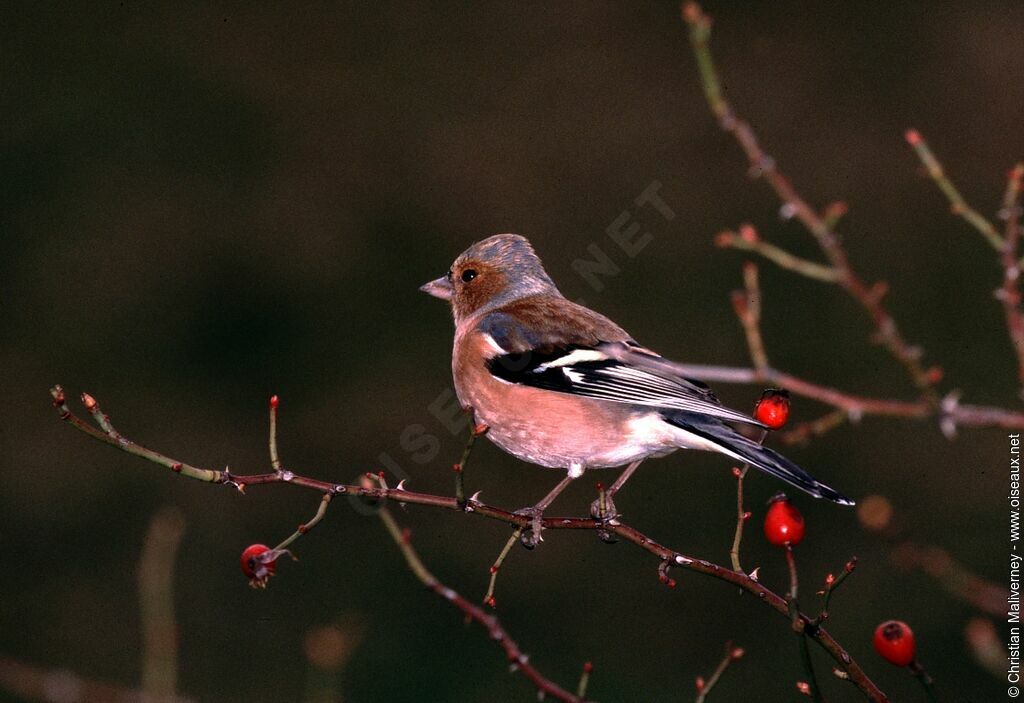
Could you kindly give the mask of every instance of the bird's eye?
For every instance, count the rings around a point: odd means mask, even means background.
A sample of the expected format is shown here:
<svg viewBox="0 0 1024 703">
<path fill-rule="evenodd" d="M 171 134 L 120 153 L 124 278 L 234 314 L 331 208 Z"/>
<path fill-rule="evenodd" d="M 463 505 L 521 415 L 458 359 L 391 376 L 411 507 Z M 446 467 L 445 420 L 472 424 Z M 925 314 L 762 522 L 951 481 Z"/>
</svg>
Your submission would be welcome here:
<svg viewBox="0 0 1024 703">
<path fill-rule="evenodd" d="M 461 277 L 462 281 L 467 283 L 471 281 L 478 276 L 477 272 L 473 269 L 467 269 L 462 272 Z"/>
</svg>

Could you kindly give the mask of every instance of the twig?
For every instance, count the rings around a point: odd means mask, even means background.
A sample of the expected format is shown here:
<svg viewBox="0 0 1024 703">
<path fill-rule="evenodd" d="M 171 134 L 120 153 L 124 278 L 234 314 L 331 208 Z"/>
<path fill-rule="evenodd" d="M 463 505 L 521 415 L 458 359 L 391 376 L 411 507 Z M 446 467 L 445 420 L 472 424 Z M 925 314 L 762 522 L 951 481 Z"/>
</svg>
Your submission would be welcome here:
<svg viewBox="0 0 1024 703">
<path fill-rule="evenodd" d="M 857 562 L 857 557 L 853 556 L 845 565 L 838 578 L 829 573 L 825 582 L 825 588 L 819 594 L 824 596 L 824 601 L 821 612 L 814 622 L 817 625 L 825 621 L 829 616 L 829 606 L 833 594 L 856 568 Z"/>
<path fill-rule="evenodd" d="M 974 617 L 966 625 L 964 631 L 965 639 L 977 663 L 990 674 L 1002 681 L 1006 675 L 1005 665 L 1009 654 L 993 622 L 986 618 Z"/>
<path fill-rule="evenodd" d="M 933 578 L 950 594 L 981 612 L 994 617 L 1005 617 L 1008 598 L 1012 595 L 1005 585 L 985 579 L 958 561 L 946 550 L 940 547 L 918 544 L 908 540 L 895 546 L 890 555 L 891 562 L 899 569 L 919 569 Z"/>
<path fill-rule="evenodd" d="M 938 701 L 933 679 L 921 664 L 914 660 L 909 666 L 910 671 L 920 682 L 926 693 L 927 699 L 933 703 L 937 703 Z"/>
<path fill-rule="evenodd" d="M 510 537 L 503 547 L 495 561 L 490 568 L 489 584 L 483 600 L 485 604 L 493 608 L 497 606 L 494 594 L 498 572 L 502 566 L 513 545 L 519 541 L 525 529 L 521 526 L 517 526 Z"/>
<path fill-rule="evenodd" d="M 1024 163 L 1018 163 L 1008 172 L 1006 189 L 1000 214 L 1006 221 L 1005 231 L 1001 236 L 993 223 L 975 210 L 966 202 L 948 176 L 925 140 L 917 130 L 909 129 L 905 136 L 926 169 L 929 176 L 946 196 L 951 205 L 951 211 L 976 229 L 999 254 L 1003 272 L 1003 283 L 994 295 L 1003 306 L 1007 329 L 1018 361 L 1018 382 L 1024 382 L 1024 315 L 1021 310 L 1021 295 L 1019 285 L 1022 261 L 1019 257 L 1020 229 L 1020 203 L 1021 182 L 1024 177 Z"/>
<path fill-rule="evenodd" d="M 143 644 L 141 686 L 146 696 L 154 700 L 165 700 L 174 696 L 177 688 L 178 638 L 174 606 L 174 576 L 175 564 L 185 525 L 181 512 L 172 508 L 165 508 L 157 513 L 150 522 L 138 571 L 140 608 Z"/>
<path fill-rule="evenodd" d="M 774 160 L 763 151 L 751 126 L 737 115 L 722 93 L 710 49 L 711 20 L 696 2 L 687 2 L 683 7 L 683 17 L 690 28 L 690 36 L 707 100 L 722 129 L 732 134 L 748 158 L 752 176 L 765 178 L 782 203 L 784 213 L 797 218 L 814 237 L 835 275 L 837 284 L 862 305 L 875 327 L 874 337 L 905 369 L 924 400 L 930 405 L 938 406 L 940 399 L 932 387 L 934 380 L 921 363 L 922 351 L 905 341 L 895 321 L 882 304 L 879 288 L 867 284 L 857 276 L 849 264 L 846 253 L 831 227 L 834 218 L 825 219 L 804 200 L 778 168 Z"/>
<path fill-rule="evenodd" d="M 589 684 L 589 680 L 593 669 L 592 663 L 588 661 L 583 665 L 579 682 L 577 688 L 577 696 L 582 699 L 585 698 L 587 689 Z"/>
<path fill-rule="evenodd" d="M 838 283 L 838 275 L 835 269 L 797 256 L 777 246 L 759 239 L 753 227 L 747 226 L 742 228 L 740 234 L 730 231 L 724 231 L 715 236 L 715 244 L 720 247 L 753 252 L 774 263 L 781 268 L 794 272 L 809 278 L 827 283 Z M 753 235 L 744 236 L 744 232 L 748 232 Z"/>
<path fill-rule="evenodd" d="M 745 573 L 742 568 L 739 557 L 740 546 L 743 534 L 743 529 L 746 522 L 750 517 L 750 513 L 744 510 L 743 497 L 743 481 L 749 468 L 747 463 L 742 467 L 733 467 L 733 473 L 737 482 L 737 520 L 735 529 L 733 542 L 730 551 L 730 556 L 733 570 L 741 573 Z"/>
<path fill-rule="evenodd" d="M 11 693 L 18 701 L 87 701 L 91 703 L 125 703 L 129 701 L 145 701 L 149 703 L 196 703 L 194 698 L 177 696 L 162 698 L 149 698 L 144 691 L 113 683 L 86 678 L 64 668 L 49 668 L 6 657 L 0 657 L 0 690 Z"/>
<path fill-rule="evenodd" d="M 801 660 L 808 679 L 807 684 L 809 692 L 815 703 L 823 703 L 823 698 L 814 671 L 807 641 L 807 632 L 814 629 L 814 625 L 805 621 L 800 612 L 798 602 L 798 577 L 794 554 L 792 546 L 787 543 L 786 550 L 787 563 L 790 577 L 790 588 L 786 598 L 793 630 L 799 638 Z"/>
<path fill-rule="evenodd" d="M 268 442 L 271 465 L 274 470 L 280 472 L 283 468 L 278 454 L 277 439 L 277 422 L 279 399 L 276 394 L 269 399 L 269 438 Z"/>
<path fill-rule="evenodd" d="M 1017 429 L 1024 428 L 1024 413 L 1001 408 L 960 403 L 955 394 L 947 395 L 937 407 L 923 400 L 909 401 L 856 395 L 801 379 L 786 372 L 769 367 L 761 369 L 694 364 L 673 364 L 675 371 L 685 376 L 709 382 L 782 387 L 796 395 L 812 399 L 845 411 L 855 420 L 865 415 L 873 415 L 918 420 L 933 419 L 959 426 Z"/>
<path fill-rule="evenodd" d="M 237 475 L 228 472 L 194 468 L 191 472 L 179 471 L 175 473 L 209 483 L 229 484 L 240 487 L 278 483 L 284 483 L 324 493 L 345 494 L 382 500 L 390 497 L 398 501 L 476 515 L 527 528 L 535 518 L 517 514 L 471 499 L 464 510 L 454 497 L 417 493 L 399 488 L 376 488 L 335 483 L 284 473 Z M 783 598 L 751 577 L 705 560 L 689 557 L 655 541 L 638 530 L 617 520 L 597 520 L 593 518 L 569 518 L 545 517 L 539 521 L 545 530 L 605 530 L 635 544 L 662 561 L 736 585 L 752 594 L 774 611 L 788 618 L 791 612 Z M 50 391 L 61 419 L 90 437 L 166 467 L 187 466 L 156 451 L 147 449 L 127 440 L 115 440 L 84 422 L 68 408 L 63 391 L 57 386 Z M 849 654 L 823 627 L 814 628 L 809 635 L 844 670 L 869 701 L 880 702 L 889 700 L 864 672 Z M 803 622 L 811 622 L 810 616 L 799 614 Z"/>
<path fill-rule="evenodd" d="M 326 513 L 328 506 L 334 495 L 334 491 L 330 491 L 323 494 L 319 505 L 314 517 L 307 522 L 299 525 L 294 533 L 287 538 L 274 548 L 274 551 L 284 550 L 300 537 L 306 534 L 322 520 Z"/>
<path fill-rule="evenodd" d="M 781 440 L 787 444 L 793 444 L 808 441 L 810 438 L 820 436 L 846 423 L 851 418 L 851 413 L 844 409 L 835 409 L 814 420 L 798 423 L 791 429 L 781 434 Z"/>
<path fill-rule="evenodd" d="M 743 266 L 744 290 L 737 290 L 732 293 L 732 302 L 734 310 L 742 325 L 754 368 L 760 370 L 770 367 L 760 329 L 761 309 L 761 294 L 758 278 L 758 270 L 755 264 L 747 261 Z"/>
<path fill-rule="evenodd" d="M 1001 214 L 1005 215 L 1006 223 L 1001 260 L 1004 271 L 1002 287 L 994 294 L 1003 306 L 1008 332 L 1018 358 L 1018 382 L 1024 382 L 1024 315 L 1021 310 L 1021 297 L 1020 286 L 1021 264 L 1019 253 L 1021 230 L 1019 225 L 1021 208 L 1020 201 L 1021 188 L 1024 177 L 1024 163 L 1018 163 L 1009 173 Z"/>
<path fill-rule="evenodd" d="M 401 503 L 416 504 L 482 516 L 516 526 L 528 527 L 536 519 L 469 499 L 464 509 L 454 497 L 415 493 L 399 488 L 370 487 L 327 482 L 287 472 L 244 475 L 236 475 L 226 471 L 207 470 L 191 467 L 192 471 L 175 471 L 183 475 L 210 483 L 231 484 L 239 487 L 283 483 L 325 493 L 352 495 L 378 500 L 393 499 Z M 652 554 L 661 561 L 698 573 L 704 574 L 738 587 L 756 596 L 758 600 L 785 617 L 791 618 L 787 601 L 749 576 L 702 559 L 691 557 L 662 545 L 634 528 L 619 521 L 577 517 L 544 517 L 538 521 L 545 530 L 606 530 Z M 809 628 L 808 635 L 831 656 L 838 666 L 862 692 L 867 699 L 876 703 L 888 702 L 888 698 L 870 679 L 846 650 L 823 628 Z M 90 437 L 160 465 L 184 467 L 182 463 L 123 439 L 119 441 L 85 423 L 67 408 L 63 392 L 58 385 L 50 391 L 61 418 Z M 466 605 L 484 618 L 491 617 L 467 601 Z M 806 624 L 812 621 L 807 615 L 800 613 L 799 618 Z"/>
<path fill-rule="evenodd" d="M 905 134 L 906 141 L 912 147 L 925 168 L 929 177 L 933 180 L 949 201 L 952 213 L 961 217 L 978 231 L 997 252 L 1003 251 L 1003 239 L 992 224 L 966 202 L 956 187 L 945 174 L 944 170 L 927 143 L 916 129 L 908 129 Z"/>
<path fill-rule="evenodd" d="M 694 703 L 704 703 L 708 695 L 719 681 L 724 673 L 731 664 L 739 660 L 744 654 L 744 650 L 739 647 L 733 647 L 731 642 L 727 642 L 725 646 L 725 652 L 724 656 L 706 682 L 698 677 L 698 694 Z"/>
<path fill-rule="evenodd" d="M 467 503 L 464 486 L 464 474 L 477 437 L 481 436 L 489 430 L 486 424 L 475 424 L 474 416 L 472 408 L 467 408 L 466 412 L 470 415 L 470 433 L 459 462 L 453 465 L 456 487 L 455 493 L 458 504 L 464 508 Z"/>
<path fill-rule="evenodd" d="M 486 629 L 490 637 L 502 647 L 514 671 L 520 671 L 535 687 L 540 695 L 548 695 L 557 700 L 572 703 L 582 703 L 583 699 L 565 690 L 545 677 L 529 662 L 528 657 L 508 634 L 495 616 L 487 613 L 438 580 L 426 567 L 413 547 L 407 533 L 401 529 L 386 507 L 382 507 L 377 513 L 383 522 L 388 532 L 399 548 L 409 568 L 424 586 L 459 609 L 469 620 L 477 622 Z"/>
</svg>

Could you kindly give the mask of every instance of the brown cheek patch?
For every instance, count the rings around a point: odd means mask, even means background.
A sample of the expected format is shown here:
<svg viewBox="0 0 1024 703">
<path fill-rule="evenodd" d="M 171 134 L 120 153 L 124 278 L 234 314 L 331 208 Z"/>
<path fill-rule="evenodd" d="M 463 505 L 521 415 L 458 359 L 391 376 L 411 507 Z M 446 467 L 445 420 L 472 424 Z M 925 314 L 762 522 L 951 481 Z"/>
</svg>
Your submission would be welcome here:
<svg viewBox="0 0 1024 703">
<path fill-rule="evenodd" d="M 481 307 L 504 290 L 507 284 L 507 278 L 503 273 L 492 267 L 484 265 L 474 266 L 468 263 L 465 268 L 476 268 L 478 275 L 471 283 L 461 285 L 454 299 L 454 303 L 460 315 L 468 315 Z"/>
</svg>

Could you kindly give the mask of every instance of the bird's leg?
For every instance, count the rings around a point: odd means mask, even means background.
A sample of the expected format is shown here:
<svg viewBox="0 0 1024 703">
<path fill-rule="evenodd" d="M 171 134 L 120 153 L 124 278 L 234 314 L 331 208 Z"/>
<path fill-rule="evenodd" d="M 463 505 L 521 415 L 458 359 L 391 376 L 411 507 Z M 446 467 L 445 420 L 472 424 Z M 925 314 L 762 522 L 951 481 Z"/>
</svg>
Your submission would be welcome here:
<svg viewBox="0 0 1024 703">
<path fill-rule="evenodd" d="M 595 519 L 606 520 L 613 518 L 617 515 L 617 511 L 613 499 L 616 494 L 634 473 L 643 460 L 641 459 L 631 463 L 607 490 L 602 497 L 592 503 L 591 508 L 591 514 Z"/>
<path fill-rule="evenodd" d="M 571 483 L 583 473 L 583 467 L 574 464 L 568 471 L 567 475 L 540 501 L 532 507 L 516 511 L 517 514 L 531 517 L 531 522 L 521 536 L 520 541 L 527 549 L 532 549 L 543 539 L 541 535 L 543 512 Z"/>
</svg>

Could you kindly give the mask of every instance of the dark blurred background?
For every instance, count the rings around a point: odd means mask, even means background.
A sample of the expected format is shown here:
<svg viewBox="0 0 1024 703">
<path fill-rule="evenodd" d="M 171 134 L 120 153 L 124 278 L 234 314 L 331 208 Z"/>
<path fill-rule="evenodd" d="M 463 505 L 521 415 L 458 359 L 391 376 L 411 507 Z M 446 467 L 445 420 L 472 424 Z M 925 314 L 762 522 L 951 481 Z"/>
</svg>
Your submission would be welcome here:
<svg viewBox="0 0 1024 703">
<path fill-rule="evenodd" d="M 311 676 L 303 642 L 309 629 L 337 623 L 354 648 L 337 685 L 346 700 L 532 701 L 534 693 L 482 633 L 416 583 L 378 521 L 338 502 L 265 592 L 247 589 L 236 560 L 250 542 L 277 543 L 315 511 L 317 496 L 280 486 L 237 492 L 192 482 L 88 439 L 58 421 L 46 392 L 53 382 L 97 396 L 125 435 L 199 466 L 266 469 L 266 398 L 282 396 L 280 443 L 287 466 L 339 482 L 395 461 L 416 491 L 449 492 L 462 437 L 452 437 L 427 408 L 449 386 L 450 316 L 444 305 L 416 291 L 472 241 L 505 230 L 529 235 L 566 296 L 584 299 L 667 356 L 694 363 L 747 364 L 745 342 L 728 303 L 744 257 L 712 246 L 715 232 L 751 221 L 764 237 L 809 257 L 815 246 L 797 223 L 780 219 L 778 202 L 764 183 L 748 180 L 744 157 L 708 114 L 677 2 L 666 2 L 226 4 L 216 7 L 120 3 L 3 9 L 0 357 L 4 371 L 0 539 L 7 561 L 0 583 L 0 655 L 129 687 L 139 686 L 141 635 L 136 571 L 151 518 L 163 507 L 176 507 L 186 523 L 175 578 L 182 694 L 203 701 L 300 701 Z M 902 139 L 910 125 L 924 132 L 969 201 L 989 217 L 998 209 L 1008 167 L 1024 155 L 1021 2 L 984 3 L 708 3 L 716 21 L 713 42 L 728 96 L 812 204 L 845 199 L 851 208 L 840 229 L 854 264 L 867 279 L 890 281 L 892 313 L 967 401 L 1018 408 L 1015 362 L 992 291 L 1001 281 L 994 257 L 978 234 L 955 218 Z M 498 613 L 542 671 L 573 687 L 582 661 L 594 661 L 591 695 L 603 701 L 692 699 L 694 677 L 711 673 L 728 638 L 748 652 L 715 692 L 721 700 L 791 701 L 801 672 L 796 643 L 782 618 L 718 581 L 680 572 L 675 591 L 660 585 L 651 556 L 625 544 L 606 546 L 589 534 L 551 534 L 536 552 L 513 551 L 498 583 Z M 948 442 L 934 424 L 867 418 L 788 454 L 852 496 L 886 495 L 908 537 L 940 546 L 986 579 L 1006 580 L 1005 433 L 968 429 Z M 921 700 L 915 680 L 875 657 L 869 641 L 875 624 L 891 616 L 910 621 L 946 700 L 997 700 L 1006 686 L 974 662 L 962 634 L 974 611 L 922 572 L 894 569 L 887 542 L 860 529 L 854 511 L 799 497 L 810 528 L 798 555 L 811 610 L 820 580 L 856 553 L 862 566 L 834 601 L 831 629 L 895 700 Z M 870 396 L 914 397 L 897 363 L 870 342 L 864 313 L 836 289 L 764 265 L 765 333 L 772 363 L 806 378 Z M 722 457 L 680 454 L 647 464 L 617 501 L 627 520 L 672 547 L 726 564 L 734 522 L 734 482 Z M 411 506 L 399 515 L 437 576 L 474 599 L 484 593 L 488 567 L 508 534 L 506 525 Z M 515 461 L 485 442 L 473 457 L 468 486 L 499 506 L 526 506 L 549 489 L 557 475 Z M 756 514 L 743 559 L 780 593 L 785 589 L 784 560 L 761 536 Z M 632 260 L 607 237 L 606 228 L 626 210 L 654 236 Z M 597 292 L 571 267 L 595 243 L 623 269 Z M 436 459 L 418 464 L 399 437 L 416 423 L 442 442 Z M 594 492 L 589 478 L 560 498 L 555 512 L 583 513 Z M 830 677 L 830 659 L 814 654 L 831 701 L 859 700 L 855 689 Z M 655 180 L 676 217 L 668 221 L 633 200 Z M 717 385 L 720 397 L 736 407 L 749 408 L 760 389 Z M 756 475 L 747 492 L 755 512 L 780 484 Z M 798 399 L 794 419 L 811 420 L 826 409 Z"/>
</svg>

